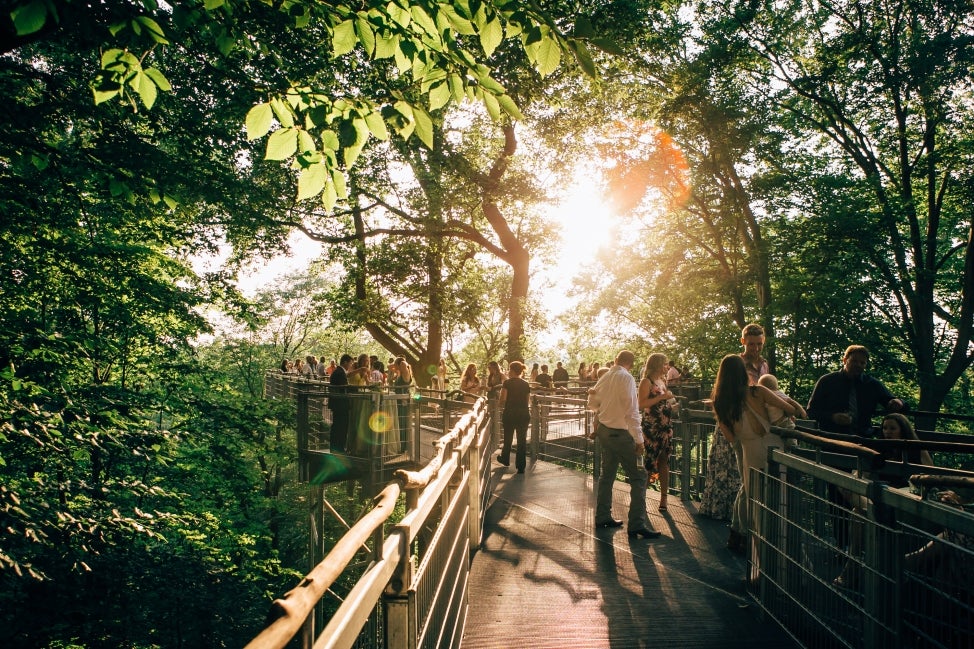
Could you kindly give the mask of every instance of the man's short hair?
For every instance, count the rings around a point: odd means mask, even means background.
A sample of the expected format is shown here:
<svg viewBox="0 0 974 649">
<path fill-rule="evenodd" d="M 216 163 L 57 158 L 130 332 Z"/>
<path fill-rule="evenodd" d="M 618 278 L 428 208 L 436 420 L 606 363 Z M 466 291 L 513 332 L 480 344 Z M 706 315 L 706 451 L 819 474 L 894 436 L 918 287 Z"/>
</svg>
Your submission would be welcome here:
<svg viewBox="0 0 974 649">
<path fill-rule="evenodd" d="M 343 354 L 340 358 L 339 365 L 343 365 L 347 362 L 354 360 L 352 356 L 346 353 L 347 354 Z"/>
<path fill-rule="evenodd" d="M 623 350 L 618 353 L 615 359 L 615 363 L 619 365 L 631 365 L 634 363 L 635 359 L 634 353 L 628 350 Z"/>
<path fill-rule="evenodd" d="M 846 348 L 843 356 L 843 360 L 848 359 L 851 355 L 860 354 L 864 356 L 868 361 L 869 354 L 868 350 L 865 346 L 861 345 L 851 345 Z"/>
<path fill-rule="evenodd" d="M 762 326 L 755 323 L 751 323 L 744 327 L 741 334 L 742 338 L 750 336 L 765 336 L 765 332 Z"/>
</svg>

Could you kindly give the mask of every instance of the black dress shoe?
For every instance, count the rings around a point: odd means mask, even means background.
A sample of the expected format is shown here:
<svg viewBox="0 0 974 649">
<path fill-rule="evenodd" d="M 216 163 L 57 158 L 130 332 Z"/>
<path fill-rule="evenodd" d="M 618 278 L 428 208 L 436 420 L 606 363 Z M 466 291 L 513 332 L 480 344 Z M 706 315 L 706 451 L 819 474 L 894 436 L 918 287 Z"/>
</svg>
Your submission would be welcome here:
<svg viewBox="0 0 974 649">
<path fill-rule="evenodd" d="M 596 523 L 596 527 L 601 529 L 610 528 L 617 528 L 623 526 L 623 521 L 619 520 L 611 519 L 610 520 Z"/>
<path fill-rule="evenodd" d="M 630 539 L 640 537 L 648 539 L 657 538 L 661 536 L 661 532 L 645 529 L 638 529 L 634 530 L 628 530 L 628 536 Z"/>
<path fill-rule="evenodd" d="M 502 465 L 506 467 L 510 464 L 509 460 L 505 460 L 501 458 L 503 457 L 499 455 L 496 458 L 497 462 Z"/>
</svg>

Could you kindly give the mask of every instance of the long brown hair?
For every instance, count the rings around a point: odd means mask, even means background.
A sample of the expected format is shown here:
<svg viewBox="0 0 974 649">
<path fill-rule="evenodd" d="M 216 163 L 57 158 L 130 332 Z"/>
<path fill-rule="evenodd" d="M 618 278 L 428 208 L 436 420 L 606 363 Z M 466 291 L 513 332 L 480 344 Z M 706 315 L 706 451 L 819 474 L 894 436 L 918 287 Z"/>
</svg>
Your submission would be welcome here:
<svg viewBox="0 0 974 649">
<path fill-rule="evenodd" d="M 719 422 L 730 427 L 742 419 L 744 404 L 747 394 L 749 380 L 744 360 L 737 354 L 728 354 L 722 360 L 720 364 L 711 396 L 713 410 Z"/>
</svg>

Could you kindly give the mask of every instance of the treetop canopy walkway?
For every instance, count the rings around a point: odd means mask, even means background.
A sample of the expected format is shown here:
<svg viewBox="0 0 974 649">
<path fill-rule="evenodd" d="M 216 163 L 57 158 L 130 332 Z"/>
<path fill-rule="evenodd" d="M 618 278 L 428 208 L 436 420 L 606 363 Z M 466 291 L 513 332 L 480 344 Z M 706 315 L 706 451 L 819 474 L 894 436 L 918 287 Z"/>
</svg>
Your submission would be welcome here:
<svg viewBox="0 0 974 649">
<path fill-rule="evenodd" d="M 726 529 L 721 522 L 694 515 L 703 486 L 714 424 L 710 412 L 684 409 L 676 432 L 671 489 L 682 501 L 661 516 L 650 499 L 650 519 L 662 538 L 630 541 L 624 533 L 594 529 L 593 469 L 598 466 L 598 448 L 585 434 L 592 426 L 581 399 L 556 396 L 534 397 L 528 473 L 519 475 L 491 463 L 498 441 L 498 418 L 491 402 L 428 392 L 389 398 L 368 396 L 379 411 L 406 403 L 410 445 L 403 449 L 401 431 L 372 430 L 362 458 L 351 460 L 327 451 L 327 387 L 306 385 L 285 378 L 268 380 L 268 391 L 297 398 L 302 463 L 320 467 L 319 454 L 348 464 L 363 462 L 389 483 L 381 485 L 367 472 L 355 474 L 375 487 L 379 496 L 324 558 L 312 555 L 313 570 L 303 582 L 274 604 L 273 621 L 249 646 L 282 647 L 295 635 L 314 647 L 788 647 L 974 647 L 974 516 L 946 500 L 944 488 L 972 489 L 974 475 L 961 469 L 916 466 L 882 459 L 878 451 L 846 440 L 827 439 L 808 429 L 794 432 L 795 448 L 770 450 L 768 471 L 752 472 L 751 539 L 746 557 L 735 556 L 723 547 Z M 904 458 L 913 445 L 924 444 L 937 456 L 974 453 L 965 435 L 936 434 L 937 442 L 899 442 Z M 329 612 L 321 602 L 343 572 L 354 571 L 354 583 Z M 911 475 L 917 493 L 888 486 L 889 476 Z M 628 486 L 619 481 L 614 498 L 618 513 L 628 506 Z M 324 488 L 311 471 L 302 471 L 313 490 Z M 302 399 L 308 403 L 304 434 L 300 431 Z M 320 541 L 323 519 L 314 516 L 313 533 Z M 385 451 L 382 435 L 394 440 L 396 454 Z M 404 492 L 405 514 L 392 516 Z"/>
</svg>

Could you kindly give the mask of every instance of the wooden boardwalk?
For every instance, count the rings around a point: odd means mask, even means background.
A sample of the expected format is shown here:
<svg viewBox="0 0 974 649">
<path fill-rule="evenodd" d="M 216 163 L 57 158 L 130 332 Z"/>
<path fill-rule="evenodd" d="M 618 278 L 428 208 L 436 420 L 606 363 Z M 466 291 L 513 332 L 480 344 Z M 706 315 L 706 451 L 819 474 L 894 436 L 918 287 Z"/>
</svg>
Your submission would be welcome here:
<svg viewBox="0 0 974 649">
<path fill-rule="evenodd" d="M 696 515 L 694 506 L 670 495 L 667 515 L 657 512 L 658 493 L 651 490 L 647 501 L 651 524 L 663 534 L 656 540 L 630 540 L 624 530 L 594 530 L 594 500 L 591 475 L 539 461 L 521 475 L 496 464 L 494 497 L 486 516 L 484 544 L 473 556 L 470 589 L 470 607 L 463 643 L 464 649 L 505 648 L 585 649 L 682 648 L 730 649 L 791 648 L 797 646 L 772 620 L 765 618 L 743 589 L 744 560 L 725 549 L 726 524 Z M 613 515 L 624 520 L 628 505 L 628 484 L 616 482 Z"/>
</svg>

